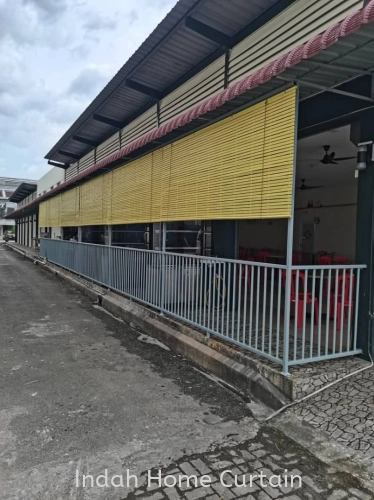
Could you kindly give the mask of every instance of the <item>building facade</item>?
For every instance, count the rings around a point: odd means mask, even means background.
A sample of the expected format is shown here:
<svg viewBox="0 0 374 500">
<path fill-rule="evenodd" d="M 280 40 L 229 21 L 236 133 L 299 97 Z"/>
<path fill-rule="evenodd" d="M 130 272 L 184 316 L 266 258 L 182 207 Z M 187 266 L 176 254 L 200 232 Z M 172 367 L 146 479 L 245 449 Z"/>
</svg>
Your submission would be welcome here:
<svg viewBox="0 0 374 500">
<path fill-rule="evenodd" d="M 283 333 L 277 326 L 277 346 L 273 348 L 263 321 L 262 343 L 243 332 L 238 337 L 197 321 L 198 312 L 189 322 L 282 364 L 287 374 L 289 365 L 372 351 L 373 332 L 371 322 L 373 268 L 367 234 L 372 234 L 373 201 L 369 190 L 373 187 L 372 140 L 371 123 L 374 2 L 359 0 L 267 0 L 261 3 L 249 1 L 230 2 L 181 0 L 46 156 L 61 177 L 50 190 L 43 189 L 14 213 L 18 220 L 33 211 L 38 211 L 40 233 L 49 238 L 100 246 L 166 254 L 187 255 L 218 259 L 214 265 L 231 272 L 225 259 L 238 264 L 229 276 L 213 267 L 213 290 L 199 296 L 204 306 L 213 292 L 237 312 L 242 279 L 264 296 L 254 309 L 264 308 L 263 320 L 276 302 L 284 304 L 269 315 L 271 332 L 275 322 L 285 321 Z M 321 351 L 321 329 L 312 327 L 316 309 L 325 300 L 325 306 L 318 309 L 327 321 L 324 347 Z M 212 282 L 200 268 L 201 276 L 184 285 L 196 291 L 198 279 Z M 302 308 L 301 326 L 291 319 L 291 308 Z M 344 248 L 347 216 L 350 221 L 350 244 Z M 319 259 L 324 252 L 331 260 L 327 267 L 319 266 Z M 269 250 L 268 243 L 277 233 L 277 243 Z M 292 325 L 294 353 L 291 357 L 290 333 Z M 80 252 L 80 245 L 69 247 L 69 253 Z M 267 262 L 261 253 L 271 255 L 274 262 Z M 344 257 L 338 270 L 335 256 Z M 335 328 L 330 332 L 328 324 L 330 315 Z M 166 288 L 165 276 L 161 276 L 161 290 Z M 345 162 L 334 174 L 333 166 Z M 309 292 L 308 271 L 313 281 Z M 172 256 L 172 269 L 179 269 Z M 299 286 L 305 286 L 304 295 L 300 295 Z M 311 318 L 310 332 L 305 326 Z M 341 323 L 347 322 L 345 335 Z M 246 304 L 247 294 L 239 301 Z"/>
<path fill-rule="evenodd" d="M 28 182 L 34 182 L 21 179 L 0 177 L 0 239 L 2 239 L 5 232 L 8 231 L 13 232 L 15 225 L 15 219 L 13 219 L 11 215 L 13 211 L 17 208 L 17 204 L 12 199 L 13 194 L 17 189 L 21 183 Z"/>
<path fill-rule="evenodd" d="M 12 195 L 11 200 L 16 208 L 16 217 L 14 222 L 17 242 L 28 247 L 38 247 L 40 236 L 48 235 L 54 237 L 61 237 L 61 227 L 51 228 L 47 228 L 47 232 L 44 232 L 44 228 L 40 228 L 39 223 L 39 199 L 44 195 L 60 185 L 64 178 L 64 172 L 59 168 L 53 168 L 37 181 L 23 181 Z"/>
</svg>

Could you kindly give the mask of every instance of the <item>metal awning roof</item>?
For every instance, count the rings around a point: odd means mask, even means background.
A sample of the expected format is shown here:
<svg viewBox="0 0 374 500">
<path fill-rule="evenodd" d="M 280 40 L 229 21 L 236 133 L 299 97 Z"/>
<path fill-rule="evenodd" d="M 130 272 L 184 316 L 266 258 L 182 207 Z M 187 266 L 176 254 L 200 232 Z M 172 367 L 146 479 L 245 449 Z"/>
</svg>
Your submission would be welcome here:
<svg viewBox="0 0 374 500">
<path fill-rule="evenodd" d="M 348 15 L 346 19 L 313 38 L 219 93 L 185 112 L 158 128 L 148 133 L 45 194 L 16 212 L 20 216 L 29 206 L 47 199 L 108 170 L 115 168 L 165 144 L 206 126 L 263 98 L 295 82 L 299 84 L 299 99 L 303 102 L 319 94 L 337 93 L 358 101 L 360 110 L 374 109 L 374 100 L 370 91 L 367 95 L 344 90 L 344 85 L 357 82 L 360 77 L 372 76 L 374 68 L 374 0 L 371 0 L 366 8 Z"/>
<path fill-rule="evenodd" d="M 26 182 L 22 182 L 13 193 L 9 199 L 9 201 L 16 203 L 18 203 L 31 194 L 37 190 L 37 183 Z"/>
<path fill-rule="evenodd" d="M 179 0 L 175 6 L 63 136 L 44 158 L 64 164 L 70 164 L 83 156 L 118 130 L 126 125 L 161 98 L 169 93 L 225 52 L 226 47 L 231 47 L 290 5 L 295 0 L 231 0 L 227 2 L 223 0 Z M 202 30 L 209 30 L 206 37 L 198 33 Z"/>
</svg>

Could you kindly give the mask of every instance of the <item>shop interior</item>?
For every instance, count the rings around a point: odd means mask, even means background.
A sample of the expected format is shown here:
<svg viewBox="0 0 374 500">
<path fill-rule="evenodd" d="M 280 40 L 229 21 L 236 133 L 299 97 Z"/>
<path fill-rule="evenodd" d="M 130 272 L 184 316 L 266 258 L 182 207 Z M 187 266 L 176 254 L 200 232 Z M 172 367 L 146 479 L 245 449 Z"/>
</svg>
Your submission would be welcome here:
<svg viewBox="0 0 374 500">
<path fill-rule="evenodd" d="M 298 140 L 297 155 L 293 250 L 293 263 L 302 265 L 328 263 L 334 264 L 355 263 L 356 212 L 357 202 L 357 190 L 356 165 L 357 149 L 350 139 L 350 125 Z M 287 240 L 287 219 L 274 219 L 272 220 L 244 220 L 239 223 L 238 236 L 239 258 L 278 264 L 285 264 Z"/>
</svg>

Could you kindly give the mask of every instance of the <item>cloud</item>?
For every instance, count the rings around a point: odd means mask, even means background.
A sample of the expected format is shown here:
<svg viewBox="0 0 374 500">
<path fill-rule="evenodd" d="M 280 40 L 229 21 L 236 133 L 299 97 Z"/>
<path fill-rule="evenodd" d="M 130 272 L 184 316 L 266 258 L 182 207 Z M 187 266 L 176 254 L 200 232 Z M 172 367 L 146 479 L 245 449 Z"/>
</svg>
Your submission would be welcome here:
<svg viewBox="0 0 374 500">
<path fill-rule="evenodd" d="M 70 85 L 68 90 L 68 94 L 71 94 L 81 96 L 93 95 L 99 92 L 106 83 L 108 82 L 109 78 L 108 72 L 103 69 L 96 67 L 87 67 L 80 72 L 76 78 L 74 78 Z"/>
<path fill-rule="evenodd" d="M 137 21 L 139 20 L 139 12 L 135 11 L 137 10 L 132 10 L 128 15 L 128 20 L 130 24 L 131 25 Z"/>
<path fill-rule="evenodd" d="M 113 30 L 116 28 L 118 23 L 116 19 L 112 19 L 105 17 L 95 16 L 91 16 L 91 19 L 87 20 L 84 25 L 84 28 L 88 31 Z"/>
<path fill-rule="evenodd" d="M 22 0 L 25 5 L 29 4 L 33 5 L 38 9 L 47 14 L 53 16 L 60 14 L 67 9 L 67 2 L 64 0 Z"/>
<path fill-rule="evenodd" d="M 34 162 L 36 163 L 26 163 L 22 165 L 24 172 L 33 179 L 38 179 L 44 175 L 46 173 L 47 173 L 50 168 L 47 163 L 38 162 Z"/>
<path fill-rule="evenodd" d="M 0 95 L 0 115 L 11 118 L 15 116 L 20 113 L 20 108 L 19 104 L 16 99 L 12 96 L 8 94 L 2 94 L 4 95 Z"/>
<path fill-rule="evenodd" d="M 39 178 L 49 167 L 43 157 L 90 103 L 174 5 L 177 0 L 138 0 L 134 3 L 121 0 L 23 0 L 0 0 L 0 166 L 3 175 Z"/>
<path fill-rule="evenodd" d="M 61 15 L 64 11 L 63 6 L 64 2 L 49 0 L 3 0 L 0 4 L 0 21 L 1 19 L 0 40 L 12 41 L 15 45 L 14 49 L 26 46 L 33 46 L 37 45 L 54 47 L 61 46 L 67 43 L 68 30 L 56 30 L 55 27 L 66 15 Z"/>
</svg>

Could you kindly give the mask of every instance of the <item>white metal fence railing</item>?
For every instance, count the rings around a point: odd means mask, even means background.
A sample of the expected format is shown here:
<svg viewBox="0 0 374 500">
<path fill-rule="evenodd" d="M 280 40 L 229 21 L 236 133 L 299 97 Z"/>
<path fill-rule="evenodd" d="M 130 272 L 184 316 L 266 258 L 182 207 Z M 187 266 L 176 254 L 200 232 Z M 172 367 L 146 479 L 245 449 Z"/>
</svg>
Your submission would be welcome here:
<svg viewBox="0 0 374 500">
<path fill-rule="evenodd" d="M 361 352 L 357 347 L 357 319 L 360 277 L 364 265 L 320 266 L 293 266 L 291 270 L 282 265 L 160 252 L 47 239 L 41 239 L 40 255 L 52 262 L 82 276 L 184 321 L 212 335 L 249 350 L 283 366 L 283 371 L 288 374 L 288 366 L 326 359 L 357 354 Z M 287 275 L 292 285 L 286 289 Z M 286 310 L 290 310 L 289 318 L 284 315 Z M 291 307 L 285 307 L 288 300 Z"/>
</svg>

